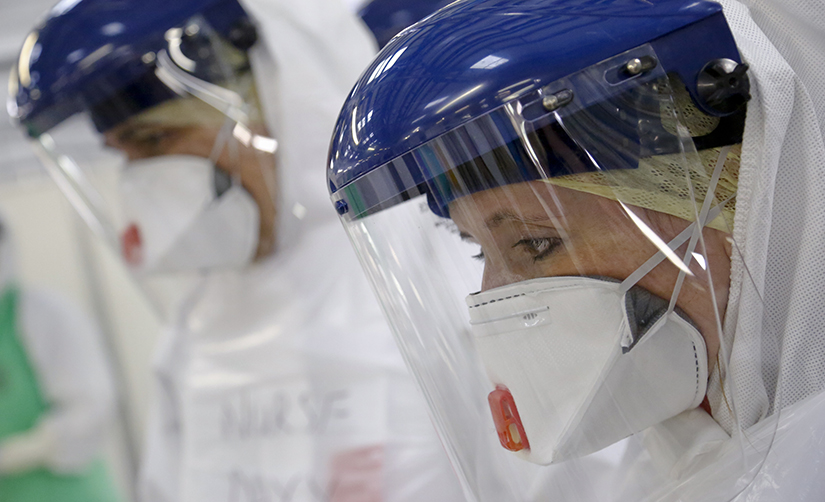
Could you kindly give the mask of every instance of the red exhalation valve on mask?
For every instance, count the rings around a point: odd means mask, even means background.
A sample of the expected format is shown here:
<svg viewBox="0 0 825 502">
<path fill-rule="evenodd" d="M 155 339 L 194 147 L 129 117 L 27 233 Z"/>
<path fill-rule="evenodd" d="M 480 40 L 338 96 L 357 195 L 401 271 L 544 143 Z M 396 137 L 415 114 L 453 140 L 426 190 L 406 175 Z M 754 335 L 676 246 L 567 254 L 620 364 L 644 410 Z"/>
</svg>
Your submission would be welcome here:
<svg viewBox="0 0 825 502">
<path fill-rule="evenodd" d="M 132 222 L 121 235 L 121 246 L 123 256 L 127 263 L 136 266 L 141 264 L 143 259 L 142 252 L 142 241 L 139 227 Z"/>
<path fill-rule="evenodd" d="M 488 395 L 488 401 L 492 412 L 493 418 L 501 444 L 506 449 L 510 451 L 517 452 L 525 449 L 529 449 L 529 444 L 513 397 L 509 390 L 506 386 L 498 385 L 495 390 Z"/>
</svg>

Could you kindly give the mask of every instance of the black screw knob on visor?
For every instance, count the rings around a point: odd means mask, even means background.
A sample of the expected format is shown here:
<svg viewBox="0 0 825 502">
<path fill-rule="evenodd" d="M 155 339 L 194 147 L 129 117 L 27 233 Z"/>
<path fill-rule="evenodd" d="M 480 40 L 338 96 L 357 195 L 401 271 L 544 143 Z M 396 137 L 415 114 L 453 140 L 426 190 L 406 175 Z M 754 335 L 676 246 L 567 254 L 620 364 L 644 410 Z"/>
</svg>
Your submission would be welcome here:
<svg viewBox="0 0 825 502">
<path fill-rule="evenodd" d="M 697 89 L 699 96 L 707 107 L 723 115 L 732 114 L 750 100 L 750 85 L 747 73 L 749 66 L 745 63 L 737 63 L 729 59 L 717 59 L 708 63 L 699 74 L 697 81 Z"/>
</svg>

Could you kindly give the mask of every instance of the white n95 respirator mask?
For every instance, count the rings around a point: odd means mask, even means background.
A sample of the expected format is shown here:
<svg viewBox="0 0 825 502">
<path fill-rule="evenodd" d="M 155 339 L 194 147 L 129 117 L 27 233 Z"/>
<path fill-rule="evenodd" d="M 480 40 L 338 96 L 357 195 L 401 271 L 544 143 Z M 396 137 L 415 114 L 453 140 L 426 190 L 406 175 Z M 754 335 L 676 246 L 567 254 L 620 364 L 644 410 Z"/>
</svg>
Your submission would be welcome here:
<svg viewBox="0 0 825 502">
<path fill-rule="evenodd" d="M 147 273 L 172 272 L 242 266 L 251 262 L 256 252 L 259 233 L 259 212 L 257 204 L 248 192 L 206 158 L 181 155 L 156 157 L 127 163 L 120 181 L 120 193 L 127 224 L 122 236 L 122 252 L 127 262 L 140 271 Z"/>
<path fill-rule="evenodd" d="M 668 311 L 668 302 L 639 287 L 624 292 L 618 282 L 588 277 L 551 277 L 524 281 L 469 296 L 467 300 L 475 343 L 488 374 L 496 388 L 488 398 L 502 445 L 530 462 L 545 465 L 595 452 L 628 436 L 701 404 L 707 385 L 707 359 L 704 338 L 679 311 Z"/>
</svg>

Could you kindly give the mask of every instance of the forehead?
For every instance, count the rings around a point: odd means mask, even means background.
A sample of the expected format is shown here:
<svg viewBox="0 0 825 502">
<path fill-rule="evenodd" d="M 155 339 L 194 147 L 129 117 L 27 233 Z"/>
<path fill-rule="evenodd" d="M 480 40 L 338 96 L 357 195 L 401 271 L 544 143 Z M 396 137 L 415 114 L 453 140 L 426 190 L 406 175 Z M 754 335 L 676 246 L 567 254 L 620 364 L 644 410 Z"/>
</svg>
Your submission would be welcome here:
<svg viewBox="0 0 825 502">
<path fill-rule="evenodd" d="M 139 133 L 147 131 L 157 131 L 171 129 L 171 125 L 160 123 L 126 121 L 108 130 L 103 133 L 105 137 L 125 141 L 129 140 L 133 136 Z"/>
<path fill-rule="evenodd" d="M 163 129 L 197 127 L 220 127 L 226 122 L 227 118 L 223 113 L 199 99 L 191 97 L 182 97 L 169 100 L 147 109 L 123 122 L 112 129 L 114 131 L 143 128 Z"/>
<path fill-rule="evenodd" d="M 533 181 L 507 185 L 477 192 L 461 197 L 450 203 L 450 215 L 455 209 L 462 213 L 484 213 L 505 208 L 516 209 L 536 206 L 541 207 L 541 198 L 554 188 L 546 183 Z"/>
<path fill-rule="evenodd" d="M 207 127 L 197 126 L 184 127 L 158 123 L 126 123 L 111 130 L 104 134 L 105 144 L 123 153 L 133 160 L 166 155 L 191 155 L 206 158 L 210 158 L 215 147 L 215 142 L 219 132 L 219 128 L 211 129 Z"/>
<path fill-rule="evenodd" d="M 142 145 L 149 141 L 162 138 L 168 140 L 174 138 L 176 142 L 195 143 L 214 142 L 220 127 L 209 127 L 202 125 L 180 125 L 157 122 L 140 121 L 142 122 L 126 122 L 104 133 L 107 143 L 111 146 L 137 146 Z"/>
<path fill-rule="evenodd" d="M 475 193 L 455 200 L 450 205 L 450 215 L 459 227 L 469 227 L 483 224 L 488 227 L 493 227 L 508 221 L 517 221 L 527 223 L 538 220 L 563 219 L 569 222 L 612 214 L 620 210 L 617 203 L 606 198 L 562 187 L 555 186 L 545 181 L 530 181 L 500 187 Z"/>
</svg>

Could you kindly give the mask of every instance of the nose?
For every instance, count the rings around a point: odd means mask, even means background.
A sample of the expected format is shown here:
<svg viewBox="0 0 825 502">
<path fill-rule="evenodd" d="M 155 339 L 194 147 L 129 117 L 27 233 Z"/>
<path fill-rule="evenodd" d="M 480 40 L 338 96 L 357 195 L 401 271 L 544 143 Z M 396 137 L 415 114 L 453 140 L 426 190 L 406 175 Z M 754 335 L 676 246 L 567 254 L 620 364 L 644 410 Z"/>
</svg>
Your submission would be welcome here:
<svg viewBox="0 0 825 502">
<path fill-rule="evenodd" d="M 481 291 L 485 291 L 517 282 L 521 281 L 523 279 L 502 266 L 498 265 L 492 260 L 485 262 Z"/>
</svg>

